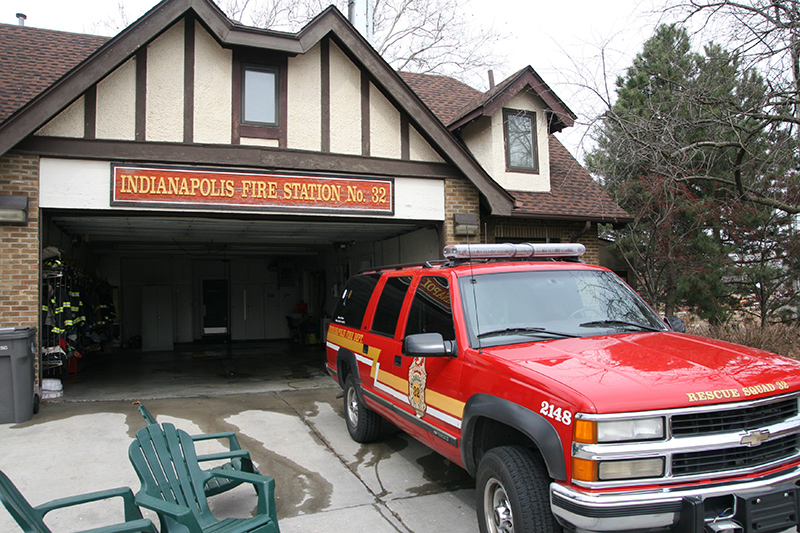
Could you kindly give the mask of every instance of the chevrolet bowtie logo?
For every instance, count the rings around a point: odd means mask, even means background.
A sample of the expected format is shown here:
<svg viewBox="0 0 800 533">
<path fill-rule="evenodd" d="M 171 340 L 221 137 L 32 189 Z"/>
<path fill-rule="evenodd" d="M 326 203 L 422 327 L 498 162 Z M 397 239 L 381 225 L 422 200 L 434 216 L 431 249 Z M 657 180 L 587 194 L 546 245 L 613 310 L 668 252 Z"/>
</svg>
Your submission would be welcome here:
<svg viewBox="0 0 800 533">
<path fill-rule="evenodd" d="M 762 430 L 751 431 L 742 437 L 739 444 L 746 445 L 749 447 L 753 447 L 761 445 L 765 441 L 770 438 L 770 432 L 766 429 Z"/>
</svg>

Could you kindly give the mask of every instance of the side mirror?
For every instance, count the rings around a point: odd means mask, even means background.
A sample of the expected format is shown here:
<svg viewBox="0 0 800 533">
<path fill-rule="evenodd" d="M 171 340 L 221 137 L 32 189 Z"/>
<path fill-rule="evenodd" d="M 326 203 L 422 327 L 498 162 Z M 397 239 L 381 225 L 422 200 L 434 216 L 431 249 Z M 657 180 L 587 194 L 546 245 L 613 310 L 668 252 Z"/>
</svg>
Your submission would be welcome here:
<svg viewBox="0 0 800 533">
<path fill-rule="evenodd" d="M 440 333 L 422 333 L 407 336 L 404 340 L 403 345 L 403 355 L 409 357 L 438 357 L 455 356 L 457 352 L 455 341 L 445 341 Z"/>
<path fill-rule="evenodd" d="M 670 328 L 675 332 L 684 333 L 686 332 L 686 327 L 685 322 L 681 318 L 673 316 L 665 317 L 665 321 Z"/>
</svg>

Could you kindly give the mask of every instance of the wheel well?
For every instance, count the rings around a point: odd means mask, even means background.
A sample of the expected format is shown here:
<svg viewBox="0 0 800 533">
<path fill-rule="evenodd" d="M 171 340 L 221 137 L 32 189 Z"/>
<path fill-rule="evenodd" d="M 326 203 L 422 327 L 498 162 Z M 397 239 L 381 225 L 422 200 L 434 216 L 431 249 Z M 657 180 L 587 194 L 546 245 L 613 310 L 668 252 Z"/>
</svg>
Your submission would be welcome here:
<svg viewBox="0 0 800 533">
<path fill-rule="evenodd" d="M 350 373 L 357 372 L 353 366 L 355 363 L 355 357 L 350 351 L 340 351 L 337 357 L 337 378 L 340 385 L 343 389 L 347 379 L 352 374 Z M 357 374 L 356 380 L 358 381 Z"/>
<path fill-rule="evenodd" d="M 498 421 L 484 417 L 480 417 L 475 423 L 473 437 L 473 447 L 472 449 L 474 464 L 477 467 L 484 453 L 493 448 L 500 446 L 507 446 L 514 445 L 529 448 L 541 458 L 541 454 L 533 441 L 526 435 L 520 431 L 510 426 Z"/>
</svg>

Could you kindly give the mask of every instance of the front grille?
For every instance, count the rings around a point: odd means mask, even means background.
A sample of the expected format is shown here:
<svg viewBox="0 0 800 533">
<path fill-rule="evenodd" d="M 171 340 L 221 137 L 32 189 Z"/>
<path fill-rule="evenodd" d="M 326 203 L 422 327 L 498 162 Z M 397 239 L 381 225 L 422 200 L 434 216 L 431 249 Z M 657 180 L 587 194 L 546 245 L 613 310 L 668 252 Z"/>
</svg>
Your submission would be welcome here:
<svg viewBox="0 0 800 533">
<path fill-rule="evenodd" d="M 761 428 L 784 421 L 798 415 L 798 402 L 795 397 L 777 402 L 736 409 L 675 415 L 671 419 L 672 435 L 679 436 L 707 435 L 731 432 L 744 431 Z"/>
<path fill-rule="evenodd" d="M 771 440 L 755 447 L 737 447 L 706 451 L 674 454 L 672 464 L 673 476 L 693 475 L 710 473 L 755 467 L 788 458 L 797 453 L 800 442 L 800 435 L 791 435 L 786 437 Z"/>
</svg>

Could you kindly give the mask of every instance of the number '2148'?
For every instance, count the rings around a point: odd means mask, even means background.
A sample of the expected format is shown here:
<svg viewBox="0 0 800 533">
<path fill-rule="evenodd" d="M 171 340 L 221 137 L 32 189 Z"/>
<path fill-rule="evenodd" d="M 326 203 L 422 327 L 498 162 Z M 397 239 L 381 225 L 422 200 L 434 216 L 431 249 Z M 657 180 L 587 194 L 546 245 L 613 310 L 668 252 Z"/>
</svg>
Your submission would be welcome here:
<svg viewBox="0 0 800 533">
<path fill-rule="evenodd" d="M 544 416 L 551 418 L 564 424 L 565 425 L 571 425 L 572 421 L 572 415 L 571 411 L 558 407 L 546 401 L 542 401 L 541 406 L 540 413 Z"/>
</svg>

